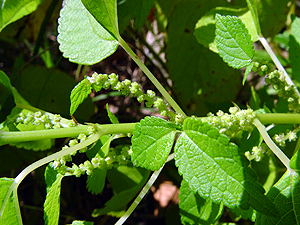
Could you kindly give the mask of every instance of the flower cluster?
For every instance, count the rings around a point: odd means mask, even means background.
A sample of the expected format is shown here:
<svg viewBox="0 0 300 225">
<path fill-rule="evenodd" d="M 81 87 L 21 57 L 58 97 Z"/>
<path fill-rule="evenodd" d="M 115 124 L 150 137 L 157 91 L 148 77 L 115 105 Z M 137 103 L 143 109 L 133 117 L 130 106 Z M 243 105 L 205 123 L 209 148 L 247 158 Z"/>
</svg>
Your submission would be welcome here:
<svg viewBox="0 0 300 225">
<path fill-rule="evenodd" d="M 240 110 L 237 106 L 234 106 L 229 109 L 230 114 L 224 112 L 220 110 L 215 115 L 209 112 L 208 117 L 201 118 L 203 122 L 206 122 L 215 127 L 219 129 L 219 132 L 224 134 L 228 136 L 228 137 L 232 137 L 236 136 L 237 133 L 241 131 L 246 131 L 250 132 L 254 129 L 253 121 L 255 117 L 255 112 L 251 109 L 244 110 Z"/>
<path fill-rule="evenodd" d="M 290 110 L 296 113 L 300 113 L 300 97 L 296 88 L 294 85 L 290 85 L 287 83 L 284 75 L 282 71 L 275 70 L 274 71 L 268 74 L 265 79 L 266 83 L 271 84 L 276 91 L 278 91 L 278 96 L 283 98 L 287 100 L 289 109 Z"/>
<path fill-rule="evenodd" d="M 252 66 L 252 71 L 255 72 L 257 72 L 258 75 L 263 76 L 267 75 L 269 73 L 273 70 L 274 66 L 273 64 L 267 62 L 263 63 L 255 62 L 253 68 Z"/>
<path fill-rule="evenodd" d="M 132 82 L 127 79 L 121 82 L 118 79 L 118 75 L 113 73 L 109 75 L 105 74 L 99 74 L 95 72 L 91 77 L 87 77 L 91 84 L 93 89 L 96 91 L 100 91 L 102 88 L 106 89 L 110 88 L 114 90 L 120 91 L 122 94 L 126 96 L 130 94 L 137 98 L 140 103 L 145 101 L 146 107 L 153 107 L 157 108 L 160 114 L 165 117 L 170 117 L 170 119 L 175 120 L 176 114 L 170 110 L 168 104 L 161 98 L 156 96 L 155 91 L 149 90 L 144 94 L 140 86 L 137 82 Z"/>
<path fill-rule="evenodd" d="M 23 111 L 16 117 L 16 123 L 24 124 L 26 126 L 29 124 L 36 125 L 34 126 L 44 125 L 45 130 L 46 129 L 54 129 L 58 128 L 75 126 L 75 123 L 72 121 L 68 121 L 68 123 L 66 124 L 62 122 L 62 118 L 61 116 L 57 114 L 53 115 L 49 113 L 43 113 L 40 111 L 34 112 L 28 111 L 27 113 Z"/>
<path fill-rule="evenodd" d="M 284 147 L 285 147 L 287 139 L 290 143 L 292 141 L 296 141 L 297 139 L 297 133 L 299 130 L 299 128 L 298 128 L 292 131 L 287 131 L 287 133 L 286 134 L 282 133 L 280 134 L 276 134 L 273 138 L 273 139 L 279 146 Z"/>
<path fill-rule="evenodd" d="M 73 175 L 77 177 L 79 177 L 84 174 L 91 175 L 93 174 L 93 170 L 97 168 L 100 169 L 110 169 L 115 166 L 127 165 L 131 162 L 130 160 L 132 152 L 132 150 L 127 146 L 123 147 L 119 146 L 114 149 L 111 149 L 111 150 L 106 157 L 102 157 L 98 154 L 89 161 L 90 160 L 86 160 L 83 164 L 82 162 L 78 167 L 77 165 L 73 163 L 71 168 L 66 165 L 66 161 L 70 161 L 72 160 L 71 156 L 67 156 L 63 159 L 55 160 L 52 165 L 52 167 L 58 171 L 60 173 L 64 175 Z"/>
<path fill-rule="evenodd" d="M 257 162 L 260 162 L 263 158 L 265 154 L 268 150 L 268 146 L 267 148 L 266 144 L 262 143 L 262 145 L 260 146 L 254 146 L 252 149 L 251 154 L 249 151 L 245 152 L 245 155 L 249 161 L 254 160 Z"/>
</svg>

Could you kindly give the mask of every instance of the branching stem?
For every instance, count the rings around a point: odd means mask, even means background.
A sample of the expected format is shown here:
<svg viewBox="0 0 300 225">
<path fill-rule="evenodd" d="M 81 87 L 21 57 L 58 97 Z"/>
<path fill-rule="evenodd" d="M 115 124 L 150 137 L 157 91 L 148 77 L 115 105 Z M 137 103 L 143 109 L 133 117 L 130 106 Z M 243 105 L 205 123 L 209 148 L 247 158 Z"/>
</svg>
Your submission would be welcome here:
<svg viewBox="0 0 300 225">
<path fill-rule="evenodd" d="M 290 168 L 289 164 L 290 160 L 289 159 L 280 149 L 273 141 L 268 134 L 265 127 L 264 126 L 259 120 L 260 119 L 255 118 L 253 124 L 256 126 L 265 142 L 272 151 L 279 159 L 285 166 L 290 173 L 294 175 L 294 171 Z"/>
</svg>

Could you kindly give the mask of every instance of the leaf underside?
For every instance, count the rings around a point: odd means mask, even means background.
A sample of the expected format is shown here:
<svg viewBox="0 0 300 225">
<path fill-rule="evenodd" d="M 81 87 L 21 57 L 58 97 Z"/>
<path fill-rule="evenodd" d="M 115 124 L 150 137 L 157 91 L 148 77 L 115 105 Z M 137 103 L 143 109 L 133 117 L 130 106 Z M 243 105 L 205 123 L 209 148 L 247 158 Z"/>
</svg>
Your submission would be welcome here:
<svg viewBox="0 0 300 225">
<path fill-rule="evenodd" d="M 97 63 L 109 56 L 115 52 L 118 45 L 118 43 L 113 36 L 112 36 L 99 24 L 83 5 L 80 0 L 68 0 L 64 2 L 64 6 L 61 11 L 60 14 L 58 30 L 59 34 L 57 38 L 60 45 L 59 49 L 63 52 L 63 56 L 67 58 L 71 61 L 79 64 L 90 65 Z"/>
</svg>

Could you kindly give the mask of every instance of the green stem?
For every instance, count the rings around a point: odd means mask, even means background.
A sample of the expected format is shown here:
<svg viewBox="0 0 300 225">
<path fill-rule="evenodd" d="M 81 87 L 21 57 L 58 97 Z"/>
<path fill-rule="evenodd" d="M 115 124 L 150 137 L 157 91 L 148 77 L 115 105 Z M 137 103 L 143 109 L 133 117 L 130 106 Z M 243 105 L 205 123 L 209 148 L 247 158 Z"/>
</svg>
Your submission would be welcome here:
<svg viewBox="0 0 300 225">
<path fill-rule="evenodd" d="M 127 44 L 120 36 L 118 39 L 119 43 L 123 48 L 130 56 L 136 63 L 146 75 L 158 90 L 171 106 L 175 111 L 177 113 L 182 115 L 186 117 L 186 115 L 176 102 L 174 100 L 164 88 L 155 77 L 149 70 L 142 62 L 138 57 Z"/>
<path fill-rule="evenodd" d="M 273 141 L 268 134 L 265 127 L 264 126 L 259 120 L 258 118 L 255 118 L 253 124 L 256 126 L 265 142 L 272 151 L 279 159 L 285 166 L 290 173 L 294 175 L 294 171 L 290 168 L 289 164 L 290 160 L 289 159 L 278 147 Z"/>
<path fill-rule="evenodd" d="M 46 139 L 50 139 L 70 137 L 76 137 L 81 133 L 85 134 L 89 134 L 89 127 L 92 125 L 80 125 L 74 127 L 54 129 L 42 130 L 27 131 L 11 132 L 0 131 L 0 146 L 6 144 L 18 142 L 34 141 Z M 101 125 L 97 125 L 97 128 L 104 134 L 130 133 L 132 133 L 136 123 L 124 123 L 122 124 L 115 124 Z"/>
<path fill-rule="evenodd" d="M 296 114 L 280 113 L 267 113 L 263 114 L 258 114 L 256 115 L 260 122 L 264 124 L 269 124 L 273 123 L 278 124 L 300 124 L 300 114 Z"/>
<path fill-rule="evenodd" d="M 135 127 L 136 123 L 125 123 L 122 124 L 97 125 L 98 132 L 89 136 L 86 140 L 66 149 L 60 151 L 39 160 L 30 165 L 23 170 L 21 172 L 14 180 L 7 193 L 2 204 L 0 212 L 0 222 L 2 217 L 4 209 L 10 196 L 13 191 L 15 200 L 17 197 L 16 192 L 19 185 L 26 176 L 34 170 L 54 160 L 73 153 L 80 149 L 84 148 L 89 145 L 97 141 L 102 136 L 106 134 L 132 133 Z M 50 138 L 65 137 L 70 137 L 79 135 L 81 133 L 88 133 L 88 129 L 89 125 L 83 125 L 74 127 L 49 130 L 32 131 L 16 132 L 0 132 L 0 142 L 4 140 L 4 142 L 8 140 L 15 141 L 24 141 L 46 139 Z M 14 139 L 15 135 L 17 137 Z M 35 139 L 31 137 L 37 138 Z M 59 133 L 59 135 L 56 134 Z"/>
</svg>

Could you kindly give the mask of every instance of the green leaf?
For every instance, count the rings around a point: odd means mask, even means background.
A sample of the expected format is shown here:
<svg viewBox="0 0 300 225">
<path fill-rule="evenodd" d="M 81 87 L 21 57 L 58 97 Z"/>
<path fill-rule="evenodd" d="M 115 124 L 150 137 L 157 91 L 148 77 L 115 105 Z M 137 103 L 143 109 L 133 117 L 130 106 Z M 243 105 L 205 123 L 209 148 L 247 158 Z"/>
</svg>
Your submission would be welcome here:
<svg viewBox="0 0 300 225">
<path fill-rule="evenodd" d="M 61 11 L 60 14 L 58 30 L 59 34 L 57 39 L 60 44 L 60 49 L 63 53 L 63 56 L 67 58 L 71 61 L 79 64 L 90 65 L 97 63 L 114 53 L 117 49 L 118 43 L 113 36 L 104 29 L 84 7 L 80 0 L 69 0 L 64 2 L 64 6 Z M 99 10 L 99 5 L 94 8 Z M 104 1 L 101 1 L 101 5 Z"/>
<path fill-rule="evenodd" d="M 290 224 L 300 224 L 300 200 L 299 196 L 300 192 L 300 184 L 299 175 L 297 172 L 295 175 L 291 176 L 288 170 L 280 179 L 270 190 L 267 195 L 272 201 L 275 205 L 279 211 L 278 218 L 275 218 L 260 214 L 258 214 L 256 224 L 259 225 Z"/>
<path fill-rule="evenodd" d="M 256 36 L 261 35 L 261 30 L 259 20 L 257 9 L 257 5 L 256 0 L 246 0 L 247 4 L 248 7 L 250 11 L 255 25 L 256 31 Z"/>
<path fill-rule="evenodd" d="M 143 179 L 144 176 L 148 176 L 149 175 L 149 171 L 145 169 L 139 167 L 127 166 L 119 166 L 119 167 L 108 170 L 107 174 L 107 178 L 114 192 L 115 193 L 119 193 L 128 189 L 130 189 L 134 187 L 140 183 Z M 122 183 L 122 185 L 119 184 Z"/>
<path fill-rule="evenodd" d="M 103 190 L 105 184 L 106 174 L 107 170 L 105 169 L 100 169 L 96 168 L 95 170 L 94 168 L 93 174 L 87 177 L 87 187 L 88 191 L 89 191 L 93 194 L 100 194 Z"/>
<path fill-rule="evenodd" d="M 153 7 L 154 1 L 154 0 L 141 1 L 139 0 L 125 0 L 127 1 L 122 1 L 118 3 L 118 8 L 119 28 L 121 33 L 130 23 L 131 20 L 134 19 L 134 24 L 137 28 L 139 30 L 141 29 L 149 14 L 152 7 Z"/>
<path fill-rule="evenodd" d="M 198 193 L 194 193 L 190 188 L 187 181 L 182 180 L 179 197 L 179 204 L 181 219 L 182 224 L 186 225 L 189 224 L 198 224 L 207 225 L 214 224 L 221 216 L 223 212 L 223 205 L 213 203 L 210 199 L 204 200 Z"/>
<path fill-rule="evenodd" d="M 70 114 L 73 115 L 76 110 L 81 103 L 88 97 L 91 92 L 92 89 L 90 81 L 88 79 L 84 79 L 74 87 L 71 93 L 70 98 L 71 105 L 70 106 Z"/>
<path fill-rule="evenodd" d="M 2 208 L 5 200 L 12 184 L 14 183 L 14 179 L 12 178 L 1 178 L 0 181 L 0 190 L 1 188 L 0 195 L 0 210 L 1 208 L 0 217 L 0 225 L 22 225 L 22 223 L 19 205 L 17 194 L 16 192 L 13 192 L 9 197 L 4 207 L 5 208 Z"/>
<path fill-rule="evenodd" d="M 119 124 L 118 118 L 111 112 L 108 106 L 108 102 L 106 105 L 106 107 L 108 115 L 109 118 L 112 124 Z"/>
<path fill-rule="evenodd" d="M 197 23 L 195 29 L 194 34 L 198 42 L 209 48 L 211 50 L 217 53 L 218 53 L 218 51 L 215 40 L 215 32 L 216 26 L 215 28 L 216 22 L 215 16 L 216 14 L 236 16 L 240 18 L 242 20 L 246 27 L 249 31 L 250 32 L 252 41 L 257 41 L 258 37 L 254 22 L 250 11 L 246 8 L 240 8 L 238 9 L 234 8 L 220 7 L 216 7 L 211 10 L 204 15 Z"/>
<path fill-rule="evenodd" d="M 280 32 L 286 25 L 286 21 L 288 17 L 288 15 L 291 11 L 291 8 L 294 7 L 294 4 L 289 4 L 292 2 L 289 0 L 282 0 L 278 1 L 274 0 L 259 0 L 261 1 L 256 1 L 258 16 L 260 24 L 260 28 L 262 33 L 264 37 L 272 37 Z"/>
<path fill-rule="evenodd" d="M 94 223 L 95 222 L 83 221 L 74 221 L 73 220 L 72 225 L 93 225 Z"/>
<path fill-rule="evenodd" d="M 248 166 L 249 162 L 242 153 L 240 153 L 237 146 L 229 142 L 229 138 L 219 133 L 218 129 L 214 128 L 207 124 L 201 122 L 201 119 L 193 118 L 187 118 L 184 122 L 184 131 L 180 136 L 175 146 L 175 162 L 184 179 L 188 182 L 190 187 L 194 192 L 198 192 L 205 199 L 210 198 L 213 202 L 218 203 L 223 202 L 226 207 L 233 208 L 240 208 L 247 211 L 251 205 L 255 210 L 274 217 L 278 216 L 276 208 L 269 199 L 265 196 L 263 187 L 257 181 L 256 173 Z"/>
<path fill-rule="evenodd" d="M 115 0 L 82 0 L 82 2 L 87 10 L 91 13 L 98 23 L 102 25 L 102 27 L 114 37 L 114 39 L 118 40 L 119 36 L 118 24 L 117 11 L 117 1 Z"/>
<path fill-rule="evenodd" d="M 46 224 L 49 225 L 57 225 L 59 220 L 60 206 L 60 199 L 61 183 L 63 177 L 65 177 L 61 174 L 57 173 L 57 171 L 52 168 L 50 164 L 46 167 L 45 174 L 45 180 L 47 187 L 47 192 L 46 199 L 44 205 L 44 219 Z"/>
<path fill-rule="evenodd" d="M 215 38 L 219 52 L 219 54 L 228 65 L 234 68 L 240 69 L 241 68 L 249 65 L 251 62 L 255 52 L 254 50 L 253 43 L 247 29 L 243 23 L 240 19 L 234 16 L 223 16 L 217 13 L 216 18 L 216 38 Z"/>
<path fill-rule="evenodd" d="M 172 90 L 176 94 L 177 102 L 182 108 L 185 113 L 191 115 L 206 115 L 209 111 L 213 112 L 220 109 L 224 111 L 232 106 L 233 96 L 237 95 L 241 84 L 240 76 L 240 72 L 231 68 L 226 64 L 222 60 L 218 55 L 198 43 L 193 33 L 196 24 L 200 17 L 204 15 L 210 9 L 217 6 L 229 6 L 228 2 L 223 0 L 205 1 L 192 1 L 186 0 L 182 1 L 174 0 L 158 0 L 163 12 L 168 16 L 167 35 L 166 56 L 168 72 L 173 83 Z M 246 6 L 245 1 L 239 1 L 243 3 L 242 7 Z"/>
<path fill-rule="evenodd" d="M 248 75 L 251 71 L 255 63 L 253 62 L 251 62 L 246 68 L 244 75 L 244 77 L 242 83 L 244 85 L 246 81 L 246 79 Z"/>
<path fill-rule="evenodd" d="M 0 31 L 9 24 L 29 14 L 37 9 L 38 5 L 39 5 L 44 1 L 42 0 L 5 0 L 7 1 L 2 1 L 2 3 L 0 9 Z"/>
<path fill-rule="evenodd" d="M 77 82 L 73 79 L 67 74 L 59 70 L 55 69 L 47 69 L 46 67 L 35 65 L 28 65 L 18 76 L 18 78 L 15 83 L 15 87 L 24 98 L 33 106 L 40 109 L 58 114 L 60 114 L 62 117 L 69 118 L 70 110 L 70 100 L 69 96 L 73 88 L 76 86 Z M 82 103 L 75 113 L 76 120 L 82 120 L 87 121 L 94 112 L 94 107 L 91 99 L 88 99 Z"/>
<path fill-rule="evenodd" d="M 146 168 L 152 170 L 157 170 L 162 167 L 166 160 L 172 148 L 175 138 L 176 133 L 178 132 L 179 126 L 173 123 L 167 121 L 161 118 L 155 117 L 146 117 L 145 119 L 141 120 L 139 124 L 137 124 L 133 132 L 132 143 L 132 151 L 133 151 L 131 159 L 134 165 Z"/>
<path fill-rule="evenodd" d="M 123 176 L 117 178 L 109 176 L 110 169 L 108 172 L 108 176 L 107 176 L 110 182 L 113 180 L 115 181 L 112 184 L 114 190 L 118 189 L 117 193 L 107 202 L 106 203 L 104 208 L 100 209 L 95 209 L 93 213 L 92 214 L 93 217 L 95 217 L 109 213 L 113 213 L 115 215 L 119 212 L 125 210 L 127 205 L 137 194 L 146 182 L 148 179 L 150 173 L 151 172 L 146 170 L 142 170 L 143 172 L 141 177 L 142 179 L 137 183 L 133 184 L 131 180 L 128 184 L 128 177 L 127 179 Z M 124 186 L 124 177 L 127 184 L 127 185 Z M 124 168 L 120 170 L 122 174 L 124 169 Z M 122 177 L 122 181 L 118 179 Z M 131 183 L 132 184 L 128 186 L 129 183 Z M 131 171 L 129 170 L 124 170 L 127 171 Z M 130 187 L 131 185 L 131 188 L 127 188 Z M 119 184 L 122 183 L 122 185 Z"/>
<path fill-rule="evenodd" d="M 294 19 L 291 25 L 291 31 L 289 39 L 289 57 L 293 73 L 293 77 L 299 82 L 300 82 L 300 67 L 299 63 L 300 57 L 299 53 L 300 49 L 300 18 L 296 17 L 294 17 Z"/>
</svg>

